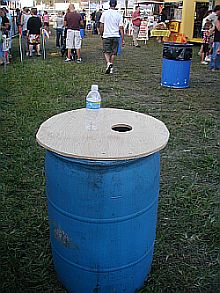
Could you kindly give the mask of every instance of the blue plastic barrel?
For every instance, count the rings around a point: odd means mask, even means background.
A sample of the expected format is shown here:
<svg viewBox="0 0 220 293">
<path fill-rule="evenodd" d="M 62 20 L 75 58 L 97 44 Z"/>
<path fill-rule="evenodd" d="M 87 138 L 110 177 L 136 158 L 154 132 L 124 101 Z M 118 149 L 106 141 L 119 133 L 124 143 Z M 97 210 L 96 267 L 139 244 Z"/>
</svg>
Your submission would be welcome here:
<svg viewBox="0 0 220 293">
<path fill-rule="evenodd" d="M 161 85 L 166 87 L 179 88 L 185 88 L 189 87 L 190 77 L 190 71 L 192 55 L 192 45 L 190 44 L 168 43 L 164 43 L 163 52 L 162 76 L 161 81 Z"/>
<path fill-rule="evenodd" d="M 122 37 L 120 36 L 118 44 L 118 49 L 117 53 L 119 57 L 121 55 L 122 47 Z"/>
<path fill-rule="evenodd" d="M 81 39 L 84 39 L 85 35 L 85 29 L 84 28 L 80 28 L 80 35 Z"/>
<path fill-rule="evenodd" d="M 169 133 L 165 125 L 155 118 L 139 113 L 117 109 L 100 109 L 100 124 L 97 131 L 88 131 L 81 123 L 87 113 L 84 109 L 59 114 L 54 116 L 41 125 L 37 135 L 37 142 L 47 149 L 45 162 L 46 184 L 51 243 L 54 265 L 59 279 L 70 293 L 133 293 L 143 286 L 151 268 L 156 231 L 160 173 L 160 157 L 159 150 L 165 146 L 168 140 Z M 87 144 L 83 143 L 86 138 Z"/>
</svg>

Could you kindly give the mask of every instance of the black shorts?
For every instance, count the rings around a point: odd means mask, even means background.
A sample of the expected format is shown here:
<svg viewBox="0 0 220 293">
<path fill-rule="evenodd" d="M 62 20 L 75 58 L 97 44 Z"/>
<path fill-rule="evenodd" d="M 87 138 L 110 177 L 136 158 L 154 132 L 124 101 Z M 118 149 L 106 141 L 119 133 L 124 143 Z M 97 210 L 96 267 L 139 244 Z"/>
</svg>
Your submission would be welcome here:
<svg viewBox="0 0 220 293">
<path fill-rule="evenodd" d="M 203 43 L 203 51 L 205 55 L 209 52 L 210 48 L 210 47 L 208 43 Z"/>
<path fill-rule="evenodd" d="M 108 53 L 113 55 L 117 55 L 118 47 L 120 38 L 118 37 L 111 37 L 109 38 L 104 38 L 103 41 L 103 51 L 104 53 Z"/>
</svg>

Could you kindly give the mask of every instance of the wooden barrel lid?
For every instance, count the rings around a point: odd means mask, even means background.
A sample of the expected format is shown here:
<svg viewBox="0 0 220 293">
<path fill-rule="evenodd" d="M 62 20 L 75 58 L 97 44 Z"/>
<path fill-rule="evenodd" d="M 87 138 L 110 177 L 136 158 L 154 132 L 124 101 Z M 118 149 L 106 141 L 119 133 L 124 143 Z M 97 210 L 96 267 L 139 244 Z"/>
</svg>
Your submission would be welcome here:
<svg viewBox="0 0 220 293">
<path fill-rule="evenodd" d="M 45 121 L 40 127 L 36 136 L 37 142 L 43 147 L 53 152 L 63 156 L 91 160 L 121 160 L 139 158 L 147 156 L 156 152 L 164 148 L 168 142 L 169 136 L 169 132 L 164 123 L 151 116 L 127 110 L 110 108 L 103 108 L 99 110 L 97 128 L 94 132 L 86 129 L 86 109 L 81 109 L 65 112 L 54 116 Z"/>
</svg>

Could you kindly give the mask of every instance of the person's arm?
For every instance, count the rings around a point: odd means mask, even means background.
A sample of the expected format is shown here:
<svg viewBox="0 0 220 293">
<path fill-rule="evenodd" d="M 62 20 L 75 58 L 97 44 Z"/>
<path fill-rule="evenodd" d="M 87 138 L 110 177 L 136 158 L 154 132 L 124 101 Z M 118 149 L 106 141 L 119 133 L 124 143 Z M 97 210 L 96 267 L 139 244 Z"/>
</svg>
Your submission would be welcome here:
<svg viewBox="0 0 220 293">
<path fill-rule="evenodd" d="M 125 27 L 121 26 L 119 28 L 122 40 L 122 46 L 125 46 L 124 35 L 124 28 Z"/>
<path fill-rule="evenodd" d="M 122 40 L 122 46 L 126 45 L 125 44 L 124 37 L 124 28 L 123 19 L 121 15 L 120 17 L 119 26 L 119 30 Z"/>
<path fill-rule="evenodd" d="M 29 36 L 30 26 L 31 28 L 30 19 L 28 19 L 27 24 L 27 36 Z"/>
<path fill-rule="evenodd" d="M 102 36 L 104 31 L 104 23 L 101 23 L 100 21 L 100 28 L 99 29 L 101 37 Z"/>
<path fill-rule="evenodd" d="M 64 26 L 66 29 L 67 25 L 67 18 L 65 14 L 64 19 Z"/>
<path fill-rule="evenodd" d="M 80 25 L 83 26 L 84 24 L 84 22 L 82 16 L 80 16 Z"/>
<path fill-rule="evenodd" d="M 21 18 L 21 26 L 23 26 L 24 20 L 24 15 L 22 13 Z"/>
<path fill-rule="evenodd" d="M 217 30 L 220 31 L 220 20 L 217 20 L 216 22 L 216 26 L 215 24 Z"/>
<path fill-rule="evenodd" d="M 103 13 L 100 19 L 100 28 L 99 29 L 101 38 L 103 36 L 104 28 L 104 16 Z"/>
<path fill-rule="evenodd" d="M 10 22 L 8 18 L 6 17 L 5 16 L 4 23 L 3 25 L 2 23 L 2 27 L 7 30 L 10 28 Z"/>
</svg>

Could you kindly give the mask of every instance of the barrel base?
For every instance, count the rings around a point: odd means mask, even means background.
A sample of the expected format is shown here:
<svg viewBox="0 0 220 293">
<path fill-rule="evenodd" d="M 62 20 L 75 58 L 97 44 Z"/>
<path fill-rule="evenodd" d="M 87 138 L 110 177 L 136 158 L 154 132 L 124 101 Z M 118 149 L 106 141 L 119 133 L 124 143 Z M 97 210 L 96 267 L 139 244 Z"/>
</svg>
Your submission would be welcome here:
<svg viewBox="0 0 220 293">
<path fill-rule="evenodd" d="M 161 82 L 161 86 L 169 88 L 180 89 L 189 88 L 189 85 L 183 86 L 178 86 L 168 85 Z"/>
<path fill-rule="evenodd" d="M 78 267 L 74 267 L 74 265 L 65 260 L 53 249 L 53 261 L 54 265 L 59 281 L 62 283 L 69 293 L 125 293 L 135 293 L 144 286 L 144 281 L 146 281 L 150 272 L 151 267 L 149 267 L 153 256 L 153 248 L 144 260 L 134 266 L 132 269 L 129 266 L 127 269 L 117 270 L 113 272 L 101 272 L 97 271 L 96 275 L 93 271 L 88 271 Z"/>
<path fill-rule="evenodd" d="M 170 60 L 168 59 L 163 58 L 162 72 L 161 85 L 165 87 L 180 89 L 183 88 L 187 88 L 189 87 L 190 73 L 191 60 L 183 61 Z"/>
</svg>

